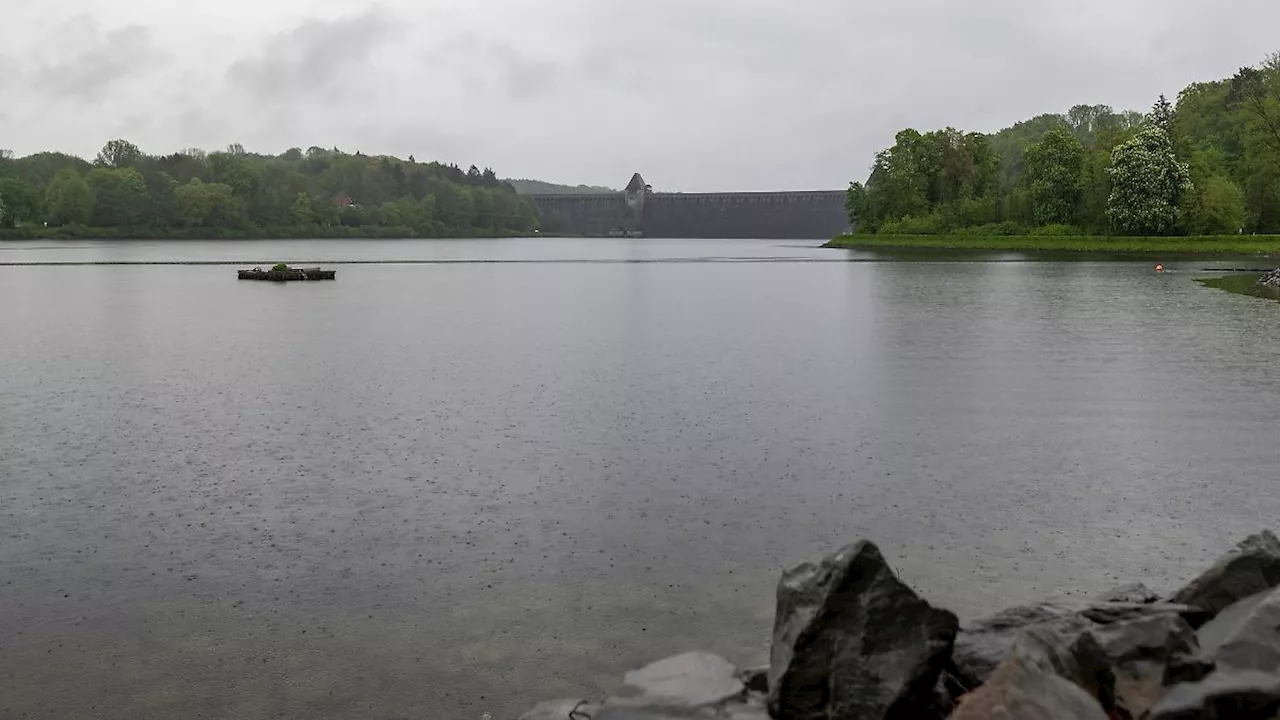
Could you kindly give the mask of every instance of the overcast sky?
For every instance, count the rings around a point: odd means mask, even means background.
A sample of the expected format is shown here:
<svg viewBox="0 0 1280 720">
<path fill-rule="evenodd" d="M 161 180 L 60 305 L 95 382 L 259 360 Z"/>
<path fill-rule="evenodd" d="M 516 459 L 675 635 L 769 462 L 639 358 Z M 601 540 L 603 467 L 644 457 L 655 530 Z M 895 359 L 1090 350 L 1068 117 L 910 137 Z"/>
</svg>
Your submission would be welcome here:
<svg viewBox="0 0 1280 720">
<path fill-rule="evenodd" d="M 1173 97 L 1190 81 L 1222 78 L 1280 48 L 1280 3 L 1275 0 L 500 0 L 386 0 L 376 3 L 330 0 L 4 0 L 0 9 L 0 145 L 20 154 L 55 148 L 91 157 L 107 138 L 126 137 L 154 154 L 192 146 L 214 150 L 236 141 L 260 153 L 314 145 L 493 167 L 500 175 L 622 187 L 637 170 L 658 190 L 698 191 L 839 188 L 864 177 L 873 155 L 902 127 L 994 130 L 1030 116 L 1088 102 L 1145 110 L 1161 91 Z"/>
</svg>

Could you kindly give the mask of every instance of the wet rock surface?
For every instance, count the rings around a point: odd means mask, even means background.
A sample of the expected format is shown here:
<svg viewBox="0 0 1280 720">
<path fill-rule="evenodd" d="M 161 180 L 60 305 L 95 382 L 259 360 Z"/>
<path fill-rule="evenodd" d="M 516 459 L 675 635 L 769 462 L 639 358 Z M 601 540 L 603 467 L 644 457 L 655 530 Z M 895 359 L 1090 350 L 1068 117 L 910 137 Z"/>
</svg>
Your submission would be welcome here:
<svg viewBox="0 0 1280 720">
<path fill-rule="evenodd" d="M 874 544 L 863 540 L 827 557 L 818 565 L 805 564 L 785 573 L 779 583 L 769 678 L 769 709 L 775 716 L 803 720 L 853 720 L 863 718 L 916 718 L 933 703 L 934 689 L 951 653 L 959 621 L 953 613 L 932 607 L 898 579 Z"/>
<path fill-rule="evenodd" d="M 1018 638 L 1029 628 L 1040 626 L 1050 626 L 1064 631 L 1085 630 L 1092 622 L 1076 614 L 1076 609 L 1062 603 L 1048 602 L 1042 604 L 1009 608 L 962 628 L 956 638 L 953 657 L 957 677 L 966 687 L 974 688 L 984 683 L 1009 654 Z"/>
<path fill-rule="evenodd" d="M 1172 616 L 1184 618 L 1193 626 L 1203 619 L 1204 612 L 1188 606 L 1157 602 L 1076 602 L 1059 600 L 1005 609 L 989 617 L 980 619 L 963 627 L 957 636 L 953 656 L 956 677 L 967 687 L 976 687 L 986 681 L 1011 650 L 1019 637 L 1032 628 L 1046 629 L 1067 636 L 1074 636 L 1091 628 L 1159 616 Z"/>
<path fill-rule="evenodd" d="M 1156 706 L 1150 715 L 1151 720 L 1272 720 L 1280 711 L 1280 674 L 1274 670 L 1270 672 L 1257 671 L 1215 672 L 1199 682 L 1179 684 L 1171 688 Z"/>
<path fill-rule="evenodd" d="M 991 675 L 988 682 L 974 692 L 964 697 L 950 717 L 960 720 L 1107 720 L 1107 715 L 1097 700 L 1079 686 L 1043 665 L 1041 661 L 1016 651 L 1004 660 Z"/>
<path fill-rule="evenodd" d="M 1217 614 L 1231 605 L 1252 595 L 1280 585 L 1280 540 L 1269 530 L 1247 538 L 1210 568 L 1172 596 L 1171 601 L 1200 608 L 1212 614 Z"/>
<path fill-rule="evenodd" d="M 622 705 L 635 707 L 689 709 L 712 706 L 743 695 L 746 687 L 738 668 L 724 658 L 705 652 L 690 652 L 653 663 L 643 668 L 627 673 L 624 678 L 624 684 L 605 705 Z"/>
<path fill-rule="evenodd" d="M 1198 648 L 1195 632 L 1181 616 L 1165 613 L 1116 623 L 1087 631 L 1094 657 L 1095 678 L 1105 677 L 1110 686 L 1097 694 L 1106 707 L 1122 717 L 1141 718 L 1164 696 L 1166 680 L 1180 670 L 1171 671 L 1169 667 L 1180 668 L 1197 656 Z"/>
<path fill-rule="evenodd" d="M 1274 720 L 1280 716 L 1280 587 L 1280 541 L 1266 531 L 1248 538 L 1167 601 L 1142 584 L 1125 585 L 1089 601 L 1057 600 L 1009 608 L 958 629 L 955 616 L 921 598 L 898 578 L 875 545 L 866 540 L 846 547 L 814 564 L 805 564 L 784 573 L 779 581 L 770 667 L 741 671 L 725 658 L 695 651 L 662 660 L 627 674 L 619 691 L 600 701 L 564 700 L 540 705 L 520 720 L 672 720 L 679 718 L 727 718 L 739 720 L 941 720 L 948 717 L 963 720 Z"/>
<path fill-rule="evenodd" d="M 1261 598 L 1253 598 L 1243 601 L 1241 611 L 1232 615 L 1239 618 L 1214 651 L 1211 660 L 1220 672 L 1227 669 L 1244 670 L 1275 671 L 1280 668 L 1280 589 L 1271 591 Z"/>
<path fill-rule="evenodd" d="M 1141 582 L 1119 586 L 1097 597 L 1097 602 L 1112 603 L 1138 603 L 1143 604 L 1159 602 L 1160 596 Z"/>
</svg>

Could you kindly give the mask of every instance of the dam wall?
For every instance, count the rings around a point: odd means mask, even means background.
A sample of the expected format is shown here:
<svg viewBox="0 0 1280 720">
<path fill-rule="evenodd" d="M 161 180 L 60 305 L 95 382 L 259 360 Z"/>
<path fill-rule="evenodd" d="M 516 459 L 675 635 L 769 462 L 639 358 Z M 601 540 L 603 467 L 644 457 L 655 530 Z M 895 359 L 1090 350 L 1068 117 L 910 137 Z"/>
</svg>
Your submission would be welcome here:
<svg viewBox="0 0 1280 720">
<path fill-rule="evenodd" d="M 843 191 L 802 191 L 796 192 L 688 194 L 652 194 L 646 198 L 641 229 L 645 235 L 653 237 L 818 239 L 827 239 L 846 231 L 849 225 Z"/>
<path fill-rule="evenodd" d="M 654 193 L 637 173 L 624 192 L 584 195 L 530 195 L 540 214 L 542 234 L 601 236 L 640 233 L 648 237 L 703 238 L 827 239 L 847 231 L 850 225 L 845 207 L 846 192 L 841 190 L 722 193 Z"/>
</svg>

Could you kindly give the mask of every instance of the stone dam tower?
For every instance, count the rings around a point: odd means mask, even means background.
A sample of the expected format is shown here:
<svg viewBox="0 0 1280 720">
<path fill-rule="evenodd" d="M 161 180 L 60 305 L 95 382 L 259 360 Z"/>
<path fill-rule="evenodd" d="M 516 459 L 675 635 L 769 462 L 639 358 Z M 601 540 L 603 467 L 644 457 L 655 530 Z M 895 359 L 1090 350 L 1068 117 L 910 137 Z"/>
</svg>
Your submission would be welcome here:
<svg viewBox="0 0 1280 720">
<path fill-rule="evenodd" d="M 654 193 L 638 172 L 622 192 L 598 194 L 534 194 L 529 196 L 539 211 L 542 233 L 601 237 L 608 236 L 641 235 L 649 237 L 696 238 L 828 239 L 849 229 L 850 225 L 845 206 L 846 193 L 842 190 L 721 193 Z"/>
</svg>

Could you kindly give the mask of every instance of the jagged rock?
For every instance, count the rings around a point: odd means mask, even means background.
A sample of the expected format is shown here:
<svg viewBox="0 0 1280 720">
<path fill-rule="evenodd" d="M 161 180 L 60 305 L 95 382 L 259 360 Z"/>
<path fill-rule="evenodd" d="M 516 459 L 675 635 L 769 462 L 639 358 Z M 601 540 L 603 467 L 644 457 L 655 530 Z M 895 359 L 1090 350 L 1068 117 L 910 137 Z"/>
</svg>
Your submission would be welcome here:
<svg viewBox="0 0 1280 720">
<path fill-rule="evenodd" d="M 1050 667 L 1051 662 L 1043 652 L 1037 652 L 1032 643 L 1021 642 L 997 668 L 982 687 L 962 698 L 957 708 L 950 717 L 954 720 L 1107 720 L 1107 715 L 1098 701 L 1074 682 L 1063 677 Z"/>
<path fill-rule="evenodd" d="M 1093 627 L 1164 615 L 1181 617 L 1194 627 L 1205 619 L 1205 612 L 1190 606 L 1159 602 L 1149 603 L 1117 602 L 1074 602 L 1061 600 L 1010 608 L 974 622 L 960 630 L 954 643 L 953 662 L 958 680 L 966 687 L 974 688 L 983 683 L 1008 654 L 1021 634 L 1030 628 L 1043 626 L 1063 637 L 1072 637 Z"/>
<path fill-rule="evenodd" d="M 1126 603 L 1145 604 L 1154 603 L 1160 601 L 1160 596 L 1140 582 L 1117 587 L 1097 597 L 1095 601 L 1105 603 Z"/>
<path fill-rule="evenodd" d="M 807 563 L 783 574 L 778 590 L 769 679 L 769 710 L 773 716 L 790 720 L 874 720 L 882 718 L 918 718 L 933 701 L 933 691 L 951 652 L 958 624 L 955 614 L 932 607 L 897 578 L 873 543 L 862 541 L 825 558 L 818 567 Z"/>
<path fill-rule="evenodd" d="M 577 711 L 574 715 L 574 720 L 586 720 L 587 716 L 594 718 L 599 708 L 579 699 L 565 699 L 541 703 L 525 714 L 521 716 L 519 720 L 568 720 L 571 712 Z"/>
<path fill-rule="evenodd" d="M 968 692 L 968 688 L 964 686 L 952 672 L 943 670 L 934 689 L 932 705 L 922 714 L 927 717 L 947 718 L 954 709 L 959 699 Z"/>
<path fill-rule="evenodd" d="M 1163 602 L 1151 603 L 1097 603 L 1083 607 L 1079 611 L 1079 615 L 1097 624 L 1105 625 L 1159 615 L 1179 615 L 1195 629 L 1211 618 L 1211 614 L 1194 606 Z"/>
<path fill-rule="evenodd" d="M 767 694 L 768 690 L 768 680 L 769 666 L 762 666 L 742 670 L 739 674 L 739 676 L 748 691 Z"/>
<path fill-rule="evenodd" d="M 1197 630 L 1197 634 L 1203 657 L 1210 661 L 1215 658 L 1219 649 L 1240 627 L 1249 617 L 1255 608 L 1265 600 L 1273 591 L 1268 590 L 1248 597 L 1228 607 L 1207 623 Z"/>
<path fill-rule="evenodd" d="M 1185 663 L 1194 662 L 1199 650 L 1195 632 L 1183 618 L 1175 614 L 1158 614 L 1147 617 L 1096 627 L 1086 632 L 1098 654 L 1094 667 L 1105 664 L 1112 688 L 1096 695 L 1107 710 L 1120 710 L 1121 717 L 1141 718 L 1165 695 L 1167 678 L 1188 672 Z M 1102 672 L 1094 676 L 1102 681 Z M 1077 651 L 1084 650 L 1078 644 Z"/>
<path fill-rule="evenodd" d="M 959 631 L 954 644 L 953 662 L 958 680 L 966 688 L 973 689 L 984 683 L 1009 654 L 1017 640 L 1025 630 L 1035 626 L 1049 625 L 1067 632 L 1086 629 L 1093 623 L 1078 616 L 1075 608 L 1061 603 L 1047 602 L 1041 604 L 1009 608 L 975 622 Z"/>
<path fill-rule="evenodd" d="M 1248 670 L 1240 671 L 1215 671 L 1203 680 L 1195 683 L 1184 683 L 1172 687 L 1150 713 L 1149 720 L 1272 720 L 1280 710 L 1280 673 Z"/>
<path fill-rule="evenodd" d="M 1180 683 L 1197 682 L 1204 678 L 1214 670 L 1214 665 L 1198 656 L 1185 656 L 1172 658 L 1166 667 L 1163 685 L 1169 687 Z"/>
<path fill-rule="evenodd" d="M 1280 540 L 1268 530 L 1246 538 L 1211 568 L 1173 595 L 1170 601 L 1200 608 L 1215 615 L 1233 604 L 1252 595 L 1280 585 Z"/>
<path fill-rule="evenodd" d="M 1019 637 L 1011 653 L 1025 658 L 1035 663 L 1042 670 L 1053 673 L 1075 684 L 1100 703 L 1105 711 L 1115 707 L 1115 678 L 1105 653 L 1098 641 L 1088 629 L 1080 631 L 1049 625 L 1043 625 L 1028 629 Z"/>
<path fill-rule="evenodd" d="M 1199 651 L 1193 628 L 1182 616 L 1185 607 L 1161 604 L 1106 603 L 1074 607 L 1064 603 L 1047 603 L 1042 605 L 1010 609 L 959 633 L 953 658 L 964 683 L 970 688 L 989 680 L 991 658 L 1017 655 L 1085 690 L 1106 711 L 1116 711 L 1119 717 L 1141 717 L 1163 694 L 1167 676 L 1199 677 L 1188 669 Z"/>
<path fill-rule="evenodd" d="M 1213 666 L 1213 671 L 1198 681 L 1180 683 L 1171 688 L 1153 710 L 1151 717 L 1161 720 L 1216 720 L 1220 718 L 1233 718 L 1267 720 L 1280 711 L 1280 588 L 1253 595 L 1225 609 L 1201 629 L 1199 635 L 1204 641 L 1201 651 L 1205 667 Z"/>
<path fill-rule="evenodd" d="M 1219 667 L 1235 669 L 1247 669 L 1280 671 L 1280 588 L 1251 596 L 1229 607 L 1200 630 L 1201 648 L 1204 658 Z"/>
<path fill-rule="evenodd" d="M 626 673 L 623 686 L 604 702 L 605 706 L 618 706 L 686 710 L 712 706 L 744 695 L 745 686 L 737 668 L 724 658 L 705 652 L 690 652 L 655 662 L 638 670 Z"/>
</svg>

